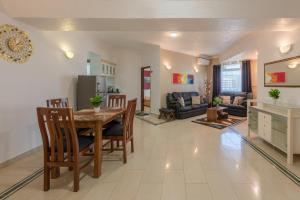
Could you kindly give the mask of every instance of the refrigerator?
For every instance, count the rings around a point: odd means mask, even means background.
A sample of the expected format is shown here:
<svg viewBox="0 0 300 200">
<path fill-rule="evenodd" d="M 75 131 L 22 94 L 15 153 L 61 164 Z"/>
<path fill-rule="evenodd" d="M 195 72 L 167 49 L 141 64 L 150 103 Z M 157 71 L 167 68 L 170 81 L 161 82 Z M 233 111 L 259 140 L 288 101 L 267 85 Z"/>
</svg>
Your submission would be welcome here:
<svg viewBox="0 0 300 200">
<path fill-rule="evenodd" d="M 89 103 L 89 99 L 97 94 L 103 96 L 104 102 L 103 100 L 102 106 L 106 105 L 107 93 L 107 81 L 105 76 L 85 75 L 80 75 L 78 76 L 77 89 L 77 110 L 86 109 L 91 108 L 91 105 Z"/>
</svg>

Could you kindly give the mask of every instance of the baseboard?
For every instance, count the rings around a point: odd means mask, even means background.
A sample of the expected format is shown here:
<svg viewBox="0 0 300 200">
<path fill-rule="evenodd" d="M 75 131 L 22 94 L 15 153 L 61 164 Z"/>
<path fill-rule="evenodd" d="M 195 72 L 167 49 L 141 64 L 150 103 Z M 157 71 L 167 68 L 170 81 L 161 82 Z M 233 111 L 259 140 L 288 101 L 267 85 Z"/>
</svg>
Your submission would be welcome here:
<svg viewBox="0 0 300 200">
<path fill-rule="evenodd" d="M 31 154 L 39 151 L 43 151 L 42 145 L 37 147 L 36 147 L 19 155 L 13 158 L 8 160 L 1 163 L 0 164 L 0 169 L 6 167 L 11 164 L 16 162 L 25 157 Z"/>
</svg>

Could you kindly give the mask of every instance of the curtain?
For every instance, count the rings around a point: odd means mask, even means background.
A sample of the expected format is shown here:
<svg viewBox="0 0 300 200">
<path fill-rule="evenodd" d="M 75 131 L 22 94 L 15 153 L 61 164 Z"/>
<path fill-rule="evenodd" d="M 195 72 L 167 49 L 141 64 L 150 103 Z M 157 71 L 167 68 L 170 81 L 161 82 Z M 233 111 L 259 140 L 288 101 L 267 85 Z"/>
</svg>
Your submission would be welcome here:
<svg viewBox="0 0 300 200">
<path fill-rule="evenodd" d="M 250 60 L 244 60 L 246 61 L 242 61 L 242 72 L 241 70 L 242 74 L 242 91 L 245 92 L 249 93 L 252 92 L 252 88 L 251 75 L 251 64 Z"/>
<path fill-rule="evenodd" d="M 221 88 L 221 65 L 214 65 L 213 68 L 213 98 L 219 96 Z"/>
</svg>

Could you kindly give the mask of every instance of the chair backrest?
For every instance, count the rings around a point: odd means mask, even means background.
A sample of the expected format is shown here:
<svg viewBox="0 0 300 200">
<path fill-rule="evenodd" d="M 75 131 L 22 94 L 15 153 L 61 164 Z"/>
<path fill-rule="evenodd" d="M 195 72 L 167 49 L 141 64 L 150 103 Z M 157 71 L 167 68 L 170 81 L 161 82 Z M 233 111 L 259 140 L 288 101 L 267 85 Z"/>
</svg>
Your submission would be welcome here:
<svg viewBox="0 0 300 200">
<path fill-rule="evenodd" d="M 126 95 L 109 95 L 108 98 L 108 107 L 111 108 L 115 108 L 117 107 L 122 108 L 126 108 Z"/>
<path fill-rule="evenodd" d="M 65 155 L 69 162 L 73 161 L 74 162 L 78 161 L 79 153 L 79 149 L 78 140 L 75 127 L 72 108 L 43 108 L 39 107 L 41 108 L 37 108 L 37 114 L 39 125 L 40 130 L 43 142 L 44 154 L 45 159 L 49 162 L 49 161 L 56 162 L 65 162 Z"/>
<path fill-rule="evenodd" d="M 124 124 L 123 123 L 124 130 L 124 134 L 123 134 L 126 140 L 130 139 L 132 137 L 133 133 L 133 125 L 134 117 L 136 109 L 137 99 L 132 99 L 134 100 L 129 100 L 128 103 L 125 115 Z"/>
<path fill-rule="evenodd" d="M 51 99 L 47 100 L 47 107 L 58 108 L 64 108 L 69 107 L 69 105 L 68 98 L 59 98 L 57 99 Z"/>
</svg>

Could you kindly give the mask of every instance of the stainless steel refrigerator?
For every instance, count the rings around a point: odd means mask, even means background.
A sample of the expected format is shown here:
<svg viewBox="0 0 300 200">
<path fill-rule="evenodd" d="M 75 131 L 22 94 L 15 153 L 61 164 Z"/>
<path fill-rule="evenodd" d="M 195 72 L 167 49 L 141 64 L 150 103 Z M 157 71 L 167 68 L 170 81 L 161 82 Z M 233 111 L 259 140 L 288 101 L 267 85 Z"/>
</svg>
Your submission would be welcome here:
<svg viewBox="0 0 300 200">
<path fill-rule="evenodd" d="M 91 105 L 89 103 L 89 99 L 97 94 L 98 94 L 104 97 L 103 105 L 106 105 L 107 90 L 106 77 L 104 76 L 84 75 L 80 75 L 78 76 L 77 89 L 77 110 L 86 109 L 91 108 Z"/>
</svg>

